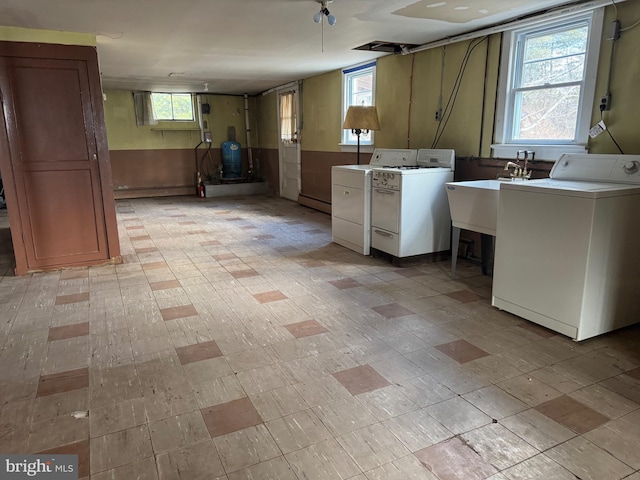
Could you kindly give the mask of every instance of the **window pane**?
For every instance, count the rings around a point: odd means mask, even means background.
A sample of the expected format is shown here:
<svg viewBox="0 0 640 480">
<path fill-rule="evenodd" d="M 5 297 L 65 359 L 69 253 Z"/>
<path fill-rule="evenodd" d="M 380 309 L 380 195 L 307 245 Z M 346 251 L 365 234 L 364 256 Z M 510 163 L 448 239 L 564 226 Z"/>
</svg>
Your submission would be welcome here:
<svg viewBox="0 0 640 480">
<path fill-rule="evenodd" d="M 579 108 L 580 90 L 579 86 L 543 89 L 531 91 L 517 92 L 515 96 L 515 105 L 513 139 L 518 140 L 528 139 L 533 140 L 541 139 L 558 140 L 574 140 L 576 133 L 577 116 Z"/>
<path fill-rule="evenodd" d="M 355 95 L 370 92 L 372 91 L 372 77 L 373 77 L 372 73 L 367 73 L 367 74 L 354 77 L 353 82 L 353 91 Z"/>
<path fill-rule="evenodd" d="M 585 55 L 581 54 L 553 59 L 543 60 L 526 64 L 523 67 L 521 86 L 526 87 L 562 83 L 582 81 L 584 68 Z"/>
<path fill-rule="evenodd" d="M 154 118 L 157 120 L 164 120 L 168 121 L 175 120 L 194 120 L 192 98 L 191 94 L 152 93 L 151 95 L 153 106 Z"/>
<path fill-rule="evenodd" d="M 295 92 L 287 92 L 280 95 L 280 129 L 281 141 L 285 143 L 294 143 L 297 141 L 296 120 Z"/>
<path fill-rule="evenodd" d="M 152 93 L 151 98 L 152 96 L 154 118 L 158 120 L 171 120 L 172 118 L 171 95 L 162 93 Z"/>
<path fill-rule="evenodd" d="M 588 28 L 587 24 L 562 31 L 554 31 L 541 35 L 527 37 L 525 48 L 524 61 L 528 62 L 548 58 L 552 58 L 581 53 L 585 52 L 587 44 Z"/>
<path fill-rule="evenodd" d="M 192 98 L 190 94 L 172 94 L 173 104 L 173 119 L 178 120 L 193 120 Z"/>
<path fill-rule="evenodd" d="M 554 31 L 542 35 L 525 37 L 523 57 L 523 69 L 519 86 L 529 86 L 578 81 L 582 81 L 587 43 L 588 26 L 581 26 L 562 31 Z"/>
<path fill-rule="evenodd" d="M 362 92 L 360 93 L 354 94 L 353 99 L 352 105 L 372 106 L 372 93 L 370 92 Z"/>
<path fill-rule="evenodd" d="M 344 74 L 344 93 L 345 91 L 343 120 L 350 105 L 372 106 L 374 97 L 373 93 L 374 85 L 374 77 L 375 67 L 371 66 L 360 70 Z M 343 130 L 343 142 L 348 143 L 355 144 L 358 138 L 349 130 Z M 372 139 L 371 131 L 360 135 L 360 143 L 370 143 Z"/>
</svg>

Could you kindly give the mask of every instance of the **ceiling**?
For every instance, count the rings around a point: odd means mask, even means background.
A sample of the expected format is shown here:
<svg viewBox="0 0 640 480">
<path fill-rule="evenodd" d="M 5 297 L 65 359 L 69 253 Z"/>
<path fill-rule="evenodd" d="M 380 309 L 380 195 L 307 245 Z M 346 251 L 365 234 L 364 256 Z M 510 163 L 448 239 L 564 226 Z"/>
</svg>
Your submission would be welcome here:
<svg viewBox="0 0 640 480">
<path fill-rule="evenodd" d="M 373 59 L 386 54 L 373 51 L 353 51 L 355 47 L 375 41 L 420 45 L 568 3 L 564 0 L 338 0 L 327 3 L 327 7 L 338 20 L 334 26 L 313 23 L 313 15 L 320 10 L 320 4 L 314 0 L 0 0 L 0 21 L 3 26 L 10 26 L 96 34 L 100 66 L 105 88 L 203 92 L 207 83 L 209 92 L 231 94 L 256 94 L 283 84 Z"/>
</svg>

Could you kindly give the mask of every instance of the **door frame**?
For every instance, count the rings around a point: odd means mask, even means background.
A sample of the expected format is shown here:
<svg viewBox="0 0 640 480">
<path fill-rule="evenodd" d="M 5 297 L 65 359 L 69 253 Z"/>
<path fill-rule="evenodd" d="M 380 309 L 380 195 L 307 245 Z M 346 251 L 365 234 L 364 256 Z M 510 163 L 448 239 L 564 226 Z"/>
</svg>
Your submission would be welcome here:
<svg viewBox="0 0 640 480">
<path fill-rule="evenodd" d="M 278 152 L 279 174 L 279 196 L 283 198 L 284 186 L 284 147 L 281 138 L 280 103 L 281 94 L 292 91 L 294 92 L 296 113 L 296 122 L 295 126 L 297 134 L 297 142 L 295 143 L 296 153 L 296 162 L 300 167 L 298 171 L 297 186 L 298 194 L 300 194 L 302 185 L 301 180 L 301 155 L 300 112 L 300 90 L 298 82 L 283 86 L 276 91 L 276 108 L 278 131 Z"/>
<path fill-rule="evenodd" d="M 46 59 L 75 60 L 86 62 L 89 85 L 89 95 L 94 126 L 95 145 L 98 164 L 98 173 L 101 190 L 106 240 L 107 258 L 90 264 L 122 263 L 118 233 L 115 203 L 106 131 L 101 84 L 96 47 L 89 46 L 63 45 L 41 43 L 0 41 L 0 63 L 3 57 L 20 57 Z M 8 124 L 15 124 L 16 119 L 4 107 L 4 97 L 12 92 L 0 92 L 0 117 L 0 166 L 3 176 L 3 182 L 16 264 L 15 273 L 21 276 L 35 270 L 29 269 L 24 238 L 24 230 L 21 223 L 20 206 L 29 200 L 20 197 L 17 192 L 7 129 Z M 51 267 L 55 270 L 63 267 Z"/>
<path fill-rule="evenodd" d="M 19 275 L 27 272 L 27 256 L 23 238 L 22 226 L 20 220 L 20 205 L 18 201 L 15 184 L 8 137 L 5 127 L 4 109 L 3 105 L 4 101 L 2 93 L 0 90 L 0 173 L 2 176 L 7 211 L 16 265 L 15 273 Z"/>
</svg>

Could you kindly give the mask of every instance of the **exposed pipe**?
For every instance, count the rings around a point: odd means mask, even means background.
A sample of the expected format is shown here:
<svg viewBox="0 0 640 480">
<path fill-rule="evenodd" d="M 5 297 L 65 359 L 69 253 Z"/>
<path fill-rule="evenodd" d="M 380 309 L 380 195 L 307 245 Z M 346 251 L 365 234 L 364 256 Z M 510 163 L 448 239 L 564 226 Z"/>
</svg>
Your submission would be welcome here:
<svg viewBox="0 0 640 480">
<path fill-rule="evenodd" d="M 292 88 L 298 85 L 299 81 L 294 81 L 286 84 L 271 88 L 261 93 L 262 96 L 265 96 L 271 93 L 276 92 L 283 89 Z"/>
<path fill-rule="evenodd" d="M 412 55 L 411 67 L 409 83 L 409 95 L 408 114 L 407 137 L 407 149 L 411 148 L 410 147 L 411 135 L 411 117 L 413 97 L 413 89 L 414 73 L 415 59 L 415 55 Z"/>
<path fill-rule="evenodd" d="M 198 125 L 200 130 L 201 136 L 201 143 L 205 141 L 203 122 L 202 105 L 202 96 L 199 94 L 196 95 L 197 103 L 197 115 Z"/>
<path fill-rule="evenodd" d="M 586 12 L 611 5 L 611 0 L 592 0 L 585 2 L 563 6 L 556 9 L 547 11 L 538 15 L 533 15 L 529 17 L 507 22 L 482 29 L 454 36 L 424 44 L 407 50 L 404 54 L 415 53 L 441 46 L 490 35 L 495 33 L 499 33 L 525 25 L 531 25 L 543 22 L 550 19 L 554 19 L 578 13 Z M 627 0 L 617 0 L 617 3 L 621 3 Z"/>
<path fill-rule="evenodd" d="M 199 189 L 203 179 L 202 178 L 200 167 L 200 162 L 198 154 L 198 149 L 204 141 L 203 119 L 202 116 L 202 100 L 200 94 L 196 95 L 197 113 L 197 118 L 200 131 L 201 135 L 201 140 L 198 145 L 194 148 L 195 164 L 195 168 L 194 179 L 196 191 L 199 196 Z"/>
<path fill-rule="evenodd" d="M 251 132 L 249 114 L 249 105 L 248 94 L 245 93 L 244 96 L 245 120 L 246 136 L 247 147 L 248 165 L 248 173 L 247 175 L 250 179 L 253 175 L 253 161 L 252 157 L 251 136 Z"/>
</svg>

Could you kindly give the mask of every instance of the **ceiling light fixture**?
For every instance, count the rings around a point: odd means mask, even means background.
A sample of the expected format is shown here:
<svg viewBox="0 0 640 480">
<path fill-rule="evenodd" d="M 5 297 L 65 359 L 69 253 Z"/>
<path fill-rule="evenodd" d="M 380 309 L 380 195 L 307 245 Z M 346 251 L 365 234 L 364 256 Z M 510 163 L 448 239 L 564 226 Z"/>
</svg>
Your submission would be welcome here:
<svg viewBox="0 0 640 480">
<path fill-rule="evenodd" d="M 327 18 L 327 23 L 331 26 L 336 25 L 336 17 L 330 13 L 327 7 L 327 3 L 332 3 L 332 0 L 325 1 L 318 1 L 321 5 L 320 11 L 313 15 L 313 19 L 315 23 L 321 23 L 325 15 Z"/>
</svg>

